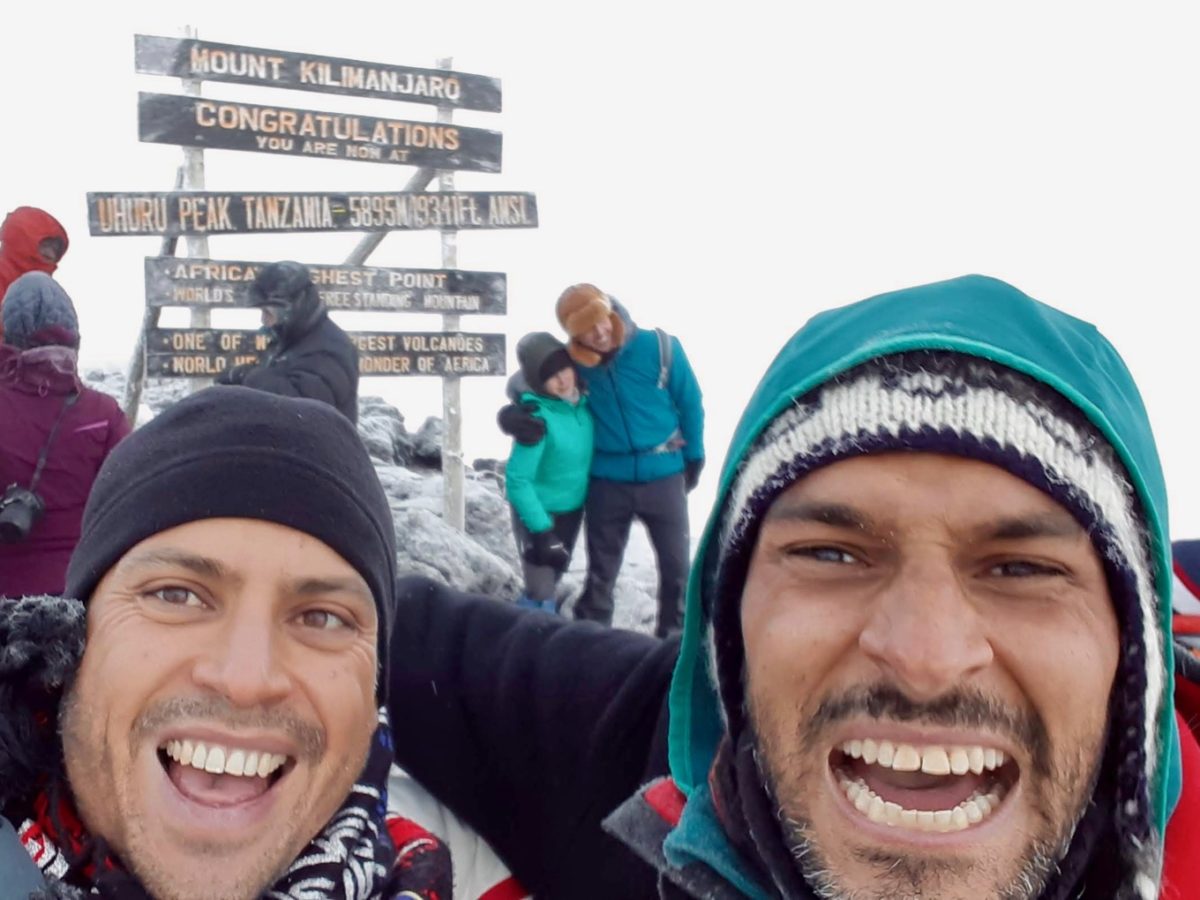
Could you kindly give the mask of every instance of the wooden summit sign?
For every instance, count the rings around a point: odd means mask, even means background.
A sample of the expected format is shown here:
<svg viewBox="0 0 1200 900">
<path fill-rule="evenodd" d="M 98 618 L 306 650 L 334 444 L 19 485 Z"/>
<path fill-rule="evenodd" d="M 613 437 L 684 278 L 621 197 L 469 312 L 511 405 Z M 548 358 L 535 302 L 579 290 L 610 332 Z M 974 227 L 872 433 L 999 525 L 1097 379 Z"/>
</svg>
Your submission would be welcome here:
<svg viewBox="0 0 1200 900">
<path fill-rule="evenodd" d="M 454 332 L 402 333 L 348 331 L 348 335 L 358 349 L 360 376 L 388 376 L 411 375 L 446 376 L 505 375 L 505 336 L 501 334 L 475 334 Z M 148 331 L 146 343 L 146 375 L 153 377 L 185 377 L 212 378 L 237 365 L 259 362 L 267 347 L 270 337 L 263 331 L 212 329 L 156 329 Z"/>
<path fill-rule="evenodd" d="M 90 234 L 94 236 L 173 235 L 266 232 L 361 231 L 373 232 L 399 230 L 528 228 L 537 226 L 536 196 L 529 193 L 473 192 L 277 193 L 239 192 L 155 192 L 133 193 L 90 192 L 87 196 Z"/>
<path fill-rule="evenodd" d="M 422 122 L 217 100 L 209 98 L 140 92 L 138 107 L 139 141 L 248 151 L 448 169 L 500 172 L 503 136 L 497 131 L 439 123 Z"/>
<path fill-rule="evenodd" d="M 446 70 L 409 67 L 187 39 L 135 35 L 135 66 L 138 73 L 171 76 L 183 79 L 228 82 L 389 99 L 495 112 L 501 111 L 500 81 L 495 78 Z"/>
<path fill-rule="evenodd" d="M 306 264 L 326 308 L 340 310 L 500 315 L 506 313 L 506 277 L 504 273 L 468 271 Z M 147 302 L 150 307 L 176 306 L 199 307 L 249 307 L 249 287 L 267 262 L 161 257 L 145 258 L 145 281 Z"/>
</svg>

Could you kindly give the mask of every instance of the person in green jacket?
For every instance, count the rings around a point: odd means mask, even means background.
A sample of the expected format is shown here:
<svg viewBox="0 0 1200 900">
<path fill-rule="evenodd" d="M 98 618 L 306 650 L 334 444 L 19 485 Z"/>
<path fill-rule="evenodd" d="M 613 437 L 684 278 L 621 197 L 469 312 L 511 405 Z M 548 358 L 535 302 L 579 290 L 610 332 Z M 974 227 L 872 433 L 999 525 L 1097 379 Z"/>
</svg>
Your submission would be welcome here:
<svg viewBox="0 0 1200 900">
<path fill-rule="evenodd" d="M 593 421 L 584 395 L 580 391 L 574 365 L 564 344 L 547 332 L 533 332 L 520 339 L 517 354 L 526 389 L 520 395 L 521 402 L 534 405 L 534 414 L 545 422 L 545 435 L 535 444 L 527 445 L 514 441 L 506 469 L 507 496 L 513 512 L 513 531 L 522 560 L 525 590 L 517 605 L 557 613 L 556 586 L 568 565 L 580 529 L 593 451 Z"/>
</svg>

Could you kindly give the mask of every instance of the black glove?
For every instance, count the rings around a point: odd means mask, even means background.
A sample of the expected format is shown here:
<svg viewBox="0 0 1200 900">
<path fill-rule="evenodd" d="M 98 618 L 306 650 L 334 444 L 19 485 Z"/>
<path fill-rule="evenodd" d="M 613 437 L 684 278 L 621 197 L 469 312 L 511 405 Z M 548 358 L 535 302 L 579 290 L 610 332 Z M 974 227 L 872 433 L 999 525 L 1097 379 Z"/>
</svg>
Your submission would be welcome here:
<svg viewBox="0 0 1200 900">
<path fill-rule="evenodd" d="M 524 558 L 529 562 L 535 565 L 548 566 L 559 572 L 565 571 L 570 561 L 571 555 L 562 542 L 552 530 L 542 532 L 532 533 L 530 543 L 525 549 Z"/>
<path fill-rule="evenodd" d="M 697 485 L 705 462 L 703 458 L 700 459 L 685 461 L 684 482 L 686 491 L 691 492 Z"/>
<path fill-rule="evenodd" d="M 236 385 L 242 384 L 247 374 L 256 367 L 256 363 L 244 363 L 221 373 L 215 380 L 217 384 Z"/>
<path fill-rule="evenodd" d="M 519 404 L 507 404 L 498 411 L 497 422 L 501 431 L 522 445 L 531 446 L 541 441 L 545 434 L 545 421 L 532 414 L 537 408 L 531 401 Z"/>
</svg>

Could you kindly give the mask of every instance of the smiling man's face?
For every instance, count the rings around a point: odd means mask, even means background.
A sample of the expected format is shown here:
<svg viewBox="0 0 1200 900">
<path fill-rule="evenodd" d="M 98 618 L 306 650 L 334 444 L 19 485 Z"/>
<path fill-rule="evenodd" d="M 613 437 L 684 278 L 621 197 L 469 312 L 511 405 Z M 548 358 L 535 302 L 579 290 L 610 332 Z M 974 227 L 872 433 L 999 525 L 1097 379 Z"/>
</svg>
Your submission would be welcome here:
<svg viewBox="0 0 1200 900">
<path fill-rule="evenodd" d="M 1067 511 L 1034 487 L 996 467 L 967 459 L 923 453 L 892 453 L 849 459 L 814 471 L 779 496 L 766 514 L 741 599 L 748 703 L 765 773 L 786 819 L 785 829 L 804 873 L 831 898 L 969 900 L 1037 897 L 1091 795 L 1106 741 L 1107 703 L 1118 663 L 1118 627 L 1100 560 L 1088 536 Z"/>
<path fill-rule="evenodd" d="M 87 644 L 77 680 L 67 700 L 62 732 L 68 776 L 83 821 L 93 835 L 103 837 L 154 896 L 170 900 L 257 898 L 340 808 L 364 765 L 376 723 L 375 690 L 377 616 L 369 587 L 355 569 L 325 544 L 299 531 L 254 519 L 214 519 L 194 522 L 154 535 L 132 548 L 102 579 L 89 601 Z"/>
</svg>

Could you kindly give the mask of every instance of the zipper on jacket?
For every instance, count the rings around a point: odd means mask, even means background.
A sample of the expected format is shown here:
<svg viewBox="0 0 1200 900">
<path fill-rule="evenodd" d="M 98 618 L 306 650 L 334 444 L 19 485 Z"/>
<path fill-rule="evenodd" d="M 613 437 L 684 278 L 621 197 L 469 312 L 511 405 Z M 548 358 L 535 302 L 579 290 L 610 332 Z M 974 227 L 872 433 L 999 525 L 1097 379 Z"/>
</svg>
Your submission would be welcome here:
<svg viewBox="0 0 1200 900">
<path fill-rule="evenodd" d="M 616 382 L 614 372 L 617 360 L 614 358 L 606 373 L 611 382 L 614 399 L 620 414 L 633 464 L 633 481 L 637 482 L 639 478 L 638 463 L 638 455 L 633 440 Z"/>
</svg>

